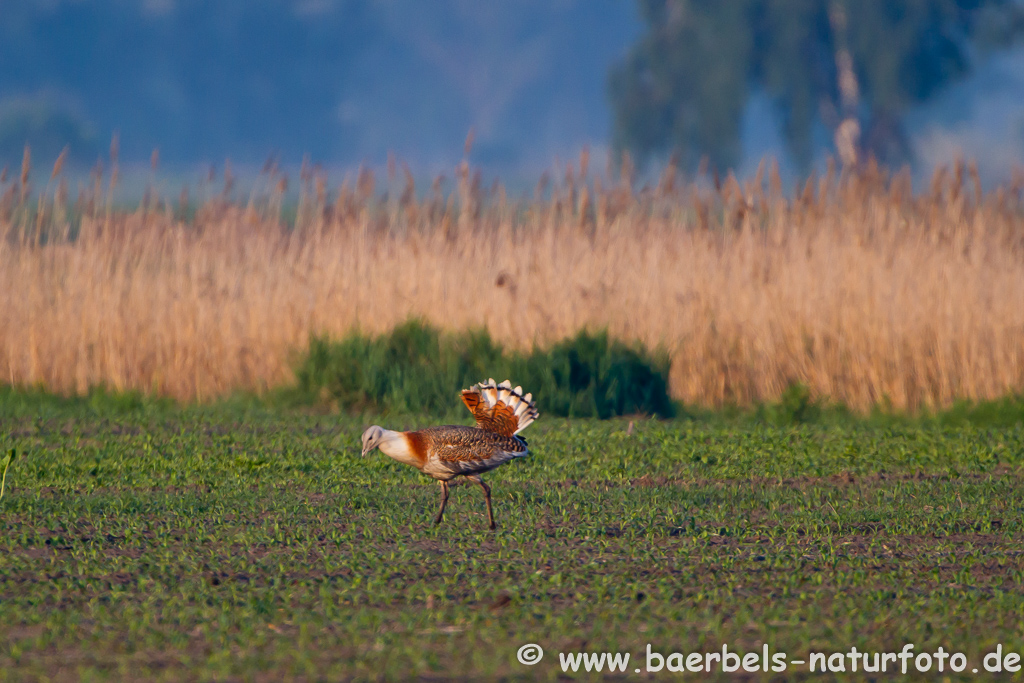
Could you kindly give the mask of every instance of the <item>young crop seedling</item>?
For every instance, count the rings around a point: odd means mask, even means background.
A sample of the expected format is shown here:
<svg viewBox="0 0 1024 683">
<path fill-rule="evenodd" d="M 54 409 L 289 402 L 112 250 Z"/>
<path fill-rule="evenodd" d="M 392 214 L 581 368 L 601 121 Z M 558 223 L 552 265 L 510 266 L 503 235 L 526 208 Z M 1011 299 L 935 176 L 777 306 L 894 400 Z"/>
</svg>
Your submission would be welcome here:
<svg viewBox="0 0 1024 683">
<path fill-rule="evenodd" d="M 4 494 L 7 472 L 11 463 L 12 463 L 16 456 L 16 449 L 12 448 L 0 463 L 2 463 L 3 469 L 2 477 L 0 477 L 0 500 L 2 500 Z"/>
</svg>

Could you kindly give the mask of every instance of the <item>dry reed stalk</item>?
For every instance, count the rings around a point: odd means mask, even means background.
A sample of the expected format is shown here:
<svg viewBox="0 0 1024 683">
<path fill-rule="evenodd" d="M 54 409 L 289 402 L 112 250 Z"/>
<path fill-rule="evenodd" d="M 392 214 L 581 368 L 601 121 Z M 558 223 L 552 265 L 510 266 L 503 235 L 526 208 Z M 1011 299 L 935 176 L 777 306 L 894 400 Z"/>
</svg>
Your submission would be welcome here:
<svg viewBox="0 0 1024 683">
<path fill-rule="evenodd" d="M 450 330 L 485 326 L 496 336 L 526 345 L 555 341 L 585 328 L 607 327 L 614 337 L 667 347 L 672 357 L 671 390 L 676 398 L 703 405 L 743 404 L 777 398 L 792 381 L 805 382 L 814 393 L 864 411 L 885 400 L 898 409 L 946 406 L 957 398 L 993 398 L 1024 390 L 1024 225 L 1020 193 L 1007 188 L 983 196 L 972 172 L 937 173 L 927 194 L 911 196 L 908 179 L 871 166 L 807 181 L 792 201 L 784 198 L 775 165 L 744 186 L 731 176 L 713 192 L 707 182 L 681 183 L 676 170 L 668 171 L 656 191 L 634 190 L 633 170 L 626 163 L 616 183 L 587 182 L 585 157 L 578 172 L 547 199 L 547 177 L 528 206 L 509 207 L 499 187 L 488 198 L 468 166 L 458 168 L 456 191 L 445 199 L 436 180 L 432 197 L 416 200 L 410 172 L 400 201 L 389 207 L 375 200 L 373 173 L 361 169 L 353 192 L 345 181 L 332 208 L 321 175 L 304 170 L 303 186 L 316 183 L 312 230 L 290 230 L 279 221 L 287 180 L 268 172 L 268 194 L 252 194 L 243 207 L 228 203 L 222 193 L 197 209 L 195 225 L 184 225 L 166 212 L 112 213 L 103 221 L 86 211 L 76 243 L 0 248 L 0 381 L 79 393 L 98 383 L 204 401 L 238 389 L 259 391 L 291 380 L 290 360 L 313 333 L 383 332 L 415 315 Z M 567 188 L 576 188 L 578 202 L 569 204 Z"/>
</svg>

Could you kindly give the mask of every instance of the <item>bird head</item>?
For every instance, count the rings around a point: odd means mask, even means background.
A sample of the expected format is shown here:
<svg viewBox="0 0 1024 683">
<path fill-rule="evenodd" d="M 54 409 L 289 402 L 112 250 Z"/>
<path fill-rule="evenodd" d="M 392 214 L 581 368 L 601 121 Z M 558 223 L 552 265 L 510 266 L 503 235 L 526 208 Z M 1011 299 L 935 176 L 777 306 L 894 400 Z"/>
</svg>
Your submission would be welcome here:
<svg viewBox="0 0 1024 683">
<path fill-rule="evenodd" d="M 379 426 L 374 425 L 366 429 L 362 435 L 362 456 L 364 457 L 378 447 L 383 440 L 385 430 Z"/>
</svg>

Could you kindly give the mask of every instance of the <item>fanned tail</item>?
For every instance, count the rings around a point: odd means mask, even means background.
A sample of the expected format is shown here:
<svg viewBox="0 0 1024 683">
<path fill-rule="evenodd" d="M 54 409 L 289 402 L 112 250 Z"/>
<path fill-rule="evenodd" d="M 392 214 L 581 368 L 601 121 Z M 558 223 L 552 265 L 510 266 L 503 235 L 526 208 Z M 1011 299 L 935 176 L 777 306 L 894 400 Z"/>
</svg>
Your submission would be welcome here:
<svg viewBox="0 0 1024 683">
<path fill-rule="evenodd" d="M 461 392 L 462 399 L 476 419 L 479 428 L 507 436 L 513 436 L 524 429 L 540 416 L 530 393 L 523 395 L 521 386 L 512 388 L 509 379 L 497 385 L 492 377 L 486 382 L 481 382 Z"/>
</svg>

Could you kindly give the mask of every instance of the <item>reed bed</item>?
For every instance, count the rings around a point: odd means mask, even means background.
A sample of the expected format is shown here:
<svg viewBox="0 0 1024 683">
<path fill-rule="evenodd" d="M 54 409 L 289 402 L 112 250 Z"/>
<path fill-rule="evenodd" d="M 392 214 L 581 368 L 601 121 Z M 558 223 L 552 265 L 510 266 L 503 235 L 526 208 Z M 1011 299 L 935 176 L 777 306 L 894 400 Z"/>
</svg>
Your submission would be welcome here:
<svg viewBox="0 0 1024 683">
<path fill-rule="evenodd" d="M 456 171 L 450 193 L 439 178 L 430 190 L 418 193 L 409 170 L 391 162 L 381 189 L 369 170 L 333 189 L 321 171 L 304 165 L 295 221 L 281 221 L 289 180 L 270 163 L 250 194 L 238 194 L 229 170 L 197 208 L 184 194 L 173 202 L 149 192 L 134 211 L 118 211 L 110 202 L 117 171 L 115 148 L 109 175 L 99 168 L 72 203 L 58 167 L 41 193 L 31 191 L 29 151 L 20 174 L 3 174 L 0 191 L 0 381 L 76 394 L 98 384 L 205 402 L 239 390 L 260 392 L 294 381 L 292 367 L 312 335 L 385 332 L 414 316 L 450 331 L 484 327 L 504 346 L 524 349 L 570 337 L 582 329 L 607 329 L 613 337 L 667 350 L 671 357 L 670 394 L 687 403 L 706 406 L 743 405 L 775 399 L 793 382 L 804 383 L 814 396 L 866 411 L 880 404 L 905 411 L 944 407 L 959 399 L 990 399 L 1024 391 L 1024 214 L 1020 180 L 985 194 L 971 165 L 939 170 L 927 190 L 913 194 L 908 172 L 891 175 L 872 164 L 812 178 L 787 195 L 770 163 L 748 182 L 699 175 L 685 179 L 670 165 L 656 183 L 639 188 L 627 159 L 619 171 L 591 172 L 586 154 L 553 177 L 544 177 L 531 200 L 511 201 L 499 184 L 484 189 L 480 175 L 464 162 Z"/>
</svg>

